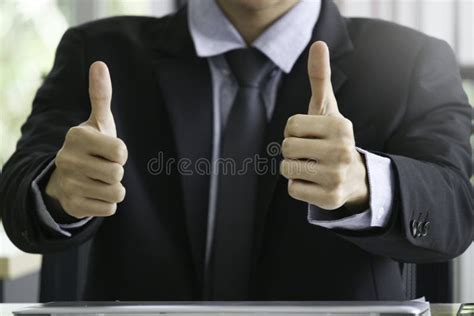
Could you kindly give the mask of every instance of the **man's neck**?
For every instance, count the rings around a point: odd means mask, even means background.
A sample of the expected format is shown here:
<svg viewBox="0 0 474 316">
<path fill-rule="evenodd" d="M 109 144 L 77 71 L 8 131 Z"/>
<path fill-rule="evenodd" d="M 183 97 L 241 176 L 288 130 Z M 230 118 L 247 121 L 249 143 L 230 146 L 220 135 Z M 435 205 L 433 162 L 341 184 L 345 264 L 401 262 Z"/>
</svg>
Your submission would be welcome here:
<svg viewBox="0 0 474 316">
<path fill-rule="evenodd" d="M 299 0 L 281 0 L 276 3 L 263 7 L 256 8 L 239 4 L 238 1 L 221 0 L 217 0 L 217 3 L 221 9 L 243 38 L 247 45 L 249 45 L 255 41 L 261 33 L 262 33 L 273 23 L 293 7 Z"/>
</svg>

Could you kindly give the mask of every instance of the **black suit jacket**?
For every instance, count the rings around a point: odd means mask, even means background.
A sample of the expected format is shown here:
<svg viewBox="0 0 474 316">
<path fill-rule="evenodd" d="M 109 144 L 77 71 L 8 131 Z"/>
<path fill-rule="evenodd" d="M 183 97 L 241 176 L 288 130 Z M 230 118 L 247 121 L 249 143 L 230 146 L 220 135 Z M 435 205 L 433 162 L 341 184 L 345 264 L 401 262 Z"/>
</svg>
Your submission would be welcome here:
<svg viewBox="0 0 474 316">
<path fill-rule="evenodd" d="M 25 251 L 45 253 L 74 247 L 93 237 L 85 299 L 98 300 L 202 300 L 202 277 L 208 201 L 209 176 L 178 174 L 176 164 L 172 165 L 168 174 L 153 175 L 148 164 L 162 152 L 164 160 L 182 158 L 211 158 L 212 124 L 212 86 L 207 60 L 197 57 L 189 34 L 185 8 L 176 14 L 162 18 L 118 17 L 94 22 L 70 29 L 65 34 L 58 48 L 54 67 L 37 94 L 31 114 L 24 126 L 17 150 L 3 168 L 0 201 L 6 231 L 15 244 Z M 248 298 L 254 300 L 390 300 L 403 299 L 399 266 L 396 261 L 427 262 L 447 260 L 461 254 L 471 242 L 473 233 L 473 209 L 470 162 L 470 107 L 463 91 L 455 58 L 446 43 L 394 24 L 370 19 L 348 19 L 341 17 L 332 1 L 325 0 L 311 41 L 325 40 L 330 48 L 333 85 L 341 112 L 352 121 L 358 146 L 391 158 L 396 183 L 392 216 L 386 228 L 360 232 L 327 229 L 307 223 L 307 204 L 290 198 L 287 192 L 287 181 L 279 175 L 270 173 L 260 178 L 258 208 L 254 250 L 253 289 Z M 87 89 L 89 64 L 97 60 L 105 61 L 110 68 L 114 90 L 112 107 L 119 135 L 128 146 L 129 156 L 123 182 L 128 194 L 114 216 L 93 221 L 70 238 L 58 236 L 47 230 L 39 221 L 32 201 L 31 182 L 60 149 L 67 129 L 87 119 L 90 111 Z M 284 126 L 290 115 L 307 112 L 310 90 L 306 72 L 307 48 L 280 86 L 273 117 L 267 129 L 266 143 L 282 141 Z"/>
</svg>

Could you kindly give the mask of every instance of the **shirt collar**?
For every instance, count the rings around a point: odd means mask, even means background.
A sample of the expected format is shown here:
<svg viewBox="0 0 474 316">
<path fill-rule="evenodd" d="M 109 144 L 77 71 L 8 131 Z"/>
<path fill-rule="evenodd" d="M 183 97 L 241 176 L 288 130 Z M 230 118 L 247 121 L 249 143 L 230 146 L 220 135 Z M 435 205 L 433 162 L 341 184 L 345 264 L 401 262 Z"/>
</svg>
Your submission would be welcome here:
<svg viewBox="0 0 474 316">
<path fill-rule="evenodd" d="M 319 16 L 321 5 L 321 0 L 300 0 L 297 4 L 265 30 L 251 45 L 259 50 L 286 73 L 290 72 L 297 59 L 311 40 L 312 32 Z M 223 54 L 231 50 L 247 47 L 245 41 L 224 14 L 214 0 L 193 0 L 188 2 L 188 17 L 190 32 L 198 57 L 210 57 Z"/>
</svg>

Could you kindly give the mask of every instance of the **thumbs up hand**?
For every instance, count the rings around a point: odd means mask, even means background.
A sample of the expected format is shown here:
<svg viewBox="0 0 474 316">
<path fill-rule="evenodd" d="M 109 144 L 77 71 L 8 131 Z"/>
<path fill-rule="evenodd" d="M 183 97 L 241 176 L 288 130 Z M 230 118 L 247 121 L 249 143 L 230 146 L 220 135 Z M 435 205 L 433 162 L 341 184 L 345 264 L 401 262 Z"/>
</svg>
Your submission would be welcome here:
<svg viewBox="0 0 474 316">
<path fill-rule="evenodd" d="M 310 49 L 308 64 L 308 71 L 312 94 L 309 104 L 308 115 L 298 114 L 289 118 L 285 130 L 285 138 L 282 145 L 282 154 L 284 159 L 281 164 L 280 173 L 288 179 L 288 193 L 294 198 L 317 206 L 327 210 L 334 210 L 344 205 L 353 211 L 359 212 L 368 208 L 369 194 L 365 164 L 363 156 L 356 150 L 354 136 L 351 122 L 340 113 L 331 83 L 331 72 L 328 46 L 323 42 L 315 42 Z"/>
<path fill-rule="evenodd" d="M 127 148 L 123 141 L 116 137 L 116 131 L 114 119 L 111 110 L 112 86 L 109 72 L 107 66 L 101 62 L 96 62 L 91 65 L 89 73 L 89 94 L 91 105 L 91 113 L 89 119 L 78 126 L 70 128 L 66 135 L 63 146 L 58 152 L 55 159 L 56 168 L 51 175 L 46 188 L 46 194 L 58 202 L 66 213 L 78 219 L 91 216 L 109 216 L 114 214 L 118 203 L 124 199 L 125 189 L 121 183 L 124 172 L 123 167 L 127 159 Z"/>
</svg>

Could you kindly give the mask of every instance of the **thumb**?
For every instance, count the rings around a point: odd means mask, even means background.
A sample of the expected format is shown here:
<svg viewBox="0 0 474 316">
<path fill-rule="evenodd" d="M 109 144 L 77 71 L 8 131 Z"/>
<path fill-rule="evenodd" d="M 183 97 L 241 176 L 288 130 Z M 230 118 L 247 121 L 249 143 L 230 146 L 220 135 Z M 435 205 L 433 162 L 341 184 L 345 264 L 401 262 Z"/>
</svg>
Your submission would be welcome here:
<svg viewBox="0 0 474 316">
<path fill-rule="evenodd" d="M 116 137 L 116 131 L 114 119 L 111 110 L 112 86 L 109 71 L 105 63 L 97 61 L 90 66 L 89 73 L 89 96 L 91 104 L 91 113 L 87 123 L 107 135 Z"/>
<path fill-rule="evenodd" d="M 328 46 L 323 41 L 319 41 L 312 44 L 310 48 L 308 62 L 308 74 L 311 86 L 312 95 L 309 106 L 308 114 L 313 115 L 340 115 L 336 100 L 331 83 L 331 75 L 330 58 Z"/>
</svg>

